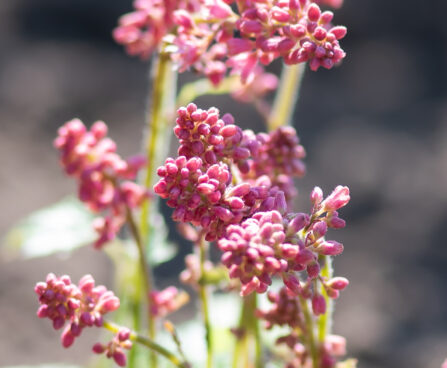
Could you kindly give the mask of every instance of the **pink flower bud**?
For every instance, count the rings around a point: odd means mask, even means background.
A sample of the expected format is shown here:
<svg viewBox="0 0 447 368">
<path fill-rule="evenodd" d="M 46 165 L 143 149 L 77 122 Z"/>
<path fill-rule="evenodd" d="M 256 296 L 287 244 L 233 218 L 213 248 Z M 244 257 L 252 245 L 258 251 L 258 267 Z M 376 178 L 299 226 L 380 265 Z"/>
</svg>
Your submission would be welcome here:
<svg viewBox="0 0 447 368">
<path fill-rule="evenodd" d="M 113 358 L 117 365 L 123 367 L 126 365 L 127 359 L 125 354 L 121 351 L 115 351 L 113 354 Z"/>
<path fill-rule="evenodd" d="M 315 250 L 320 253 L 320 254 L 333 256 L 338 255 L 342 253 L 344 248 L 342 244 L 335 241 L 329 240 L 331 241 L 325 241 L 318 246 Z"/>
<path fill-rule="evenodd" d="M 311 201 L 314 205 L 317 205 L 321 203 L 323 199 L 323 193 L 321 189 L 322 188 L 316 187 L 312 190 L 310 197 Z"/>
<path fill-rule="evenodd" d="M 331 279 L 327 284 L 328 287 L 338 290 L 342 290 L 346 288 L 349 284 L 349 282 L 346 278 L 342 277 L 335 277 Z"/>
<path fill-rule="evenodd" d="M 100 343 L 95 343 L 92 348 L 92 351 L 97 354 L 102 354 L 106 349 L 106 347 Z"/>
<path fill-rule="evenodd" d="M 308 9 L 307 14 L 308 17 L 311 22 L 316 22 L 319 20 L 321 13 L 319 6 L 314 3 L 310 5 Z"/>
<path fill-rule="evenodd" d="M 315 316 L 316 314 L 316 316 L 324 314 L 326 311 L 326 302 L 324 298 L 321 294 L 315 294 L 312 298 L 312 309 Z"/>
<path fill-rule="evenodd" d="M 345 186 L 345 187 L 341 186 L 337 186 L 334 190 L 323 202 L 324 209 L 327 211 L 333 211 L 337 210 L 342 207 L 343 207 L 349 202 L 350 198 L 349 192 L 349 188 Z"/>
</svg>

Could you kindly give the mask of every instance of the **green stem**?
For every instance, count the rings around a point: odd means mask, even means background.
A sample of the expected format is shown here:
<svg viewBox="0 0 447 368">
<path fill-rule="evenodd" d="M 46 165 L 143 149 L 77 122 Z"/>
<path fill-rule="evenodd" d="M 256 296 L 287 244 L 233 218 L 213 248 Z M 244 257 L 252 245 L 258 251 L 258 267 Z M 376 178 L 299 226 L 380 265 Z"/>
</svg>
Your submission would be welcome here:
<svg viewBox="0 0 447 368">
<path fill-rule="evenodd" d="M 268 121 L 268 130 L 271 131 L 285 125 L 290 125 L 297 100 L 304 70 L 306 63 L 300 63 L 292 66 L 284 65 L 282 70 L 279 88 L 274 101 L 273 106 Z"/>
<path fill-rule="evenodd" d="M 298 297 L 300 298 L 301 307 L 304 315 L 306 328 L 305 334 L 309 350 L 310 350 L 312 361 L 312 368 L 319 368 L 319 356 L 314 334 L 314 326 L 312 316 L 309 310 L 308 301 L 302 297 Z"/>
<path fill-rule="evenodd" d="M 130 340 L 137 342 L 147 347 L 152 351 L 157 353 L 163 356 L 176 366 L 182 368 L 189 368 L 189 365 L 178 357 L 173 353 L 168 350 L 151 339 L 140 335 L 132 331 L 130 335 Z M 117 333 L 122 327 L 115 324 L 107 321 L 103 321 L 103 327 L 112 332 Z"/>
<path fill-rule="evenodd" d="M 205 78 L 185 84 L 180 90 L 176 102 L 177 107 L 184 106 L 193 101 L 197 98 L 201 96 L 208 95 L 219 95 L 224 94 L 231 93 L 238 84 L 239 82 L 239 76 L 231 76 L 224 79 L 217 87 L 212 84 L 209 80 Z"/>
<path fill-rule="evenodd" d="M 169 118 L 174 109 L 173 102 L 176 88 L 176 75 L 173 71 L 169 56 L 168 54 L 161 52 L 157 59 L 153 61 L 152 70 L 153 86 L 150 105 L 147 120 L 147 137 L 145 147 L 147 159 L 147 168 L 143 183 L 145 188 L 149 189 L 153 186 L 155 168 L 164 152 L 168 148 L 166 132 Z M 143 204 L 141 209 L 140 228 L 141 243 L 140 256 L 147 265 L 145 247 L 149 243 L 151 227 L 149 224 L 151 216 L 151 210 L 153 206 L 153 201 L 149 198 Z M 147 296 L 152 289 L 151 274 L 151 269 L 147 266 L 148 274 L 144 276 L 148 281 L 146 284 L 146 300 L 148 300 L 148 321 L 149 337 L 154 339 L 156 335 L 156 327 L 154 319 L 150 311 L 150 300 Z M 157 356 L 151 353 L 151 368 L 157 368 Z"/>
<path fill-rule="evenodd" d="M 199 283 L 199 294 L 201 302 L 203 319 L 205 330 L 205 337 L 207 349 L 207 361 L 206 368 L 212 368 L 213 358 L 212 330 L 211 327 L 209 313 L 208 293 L 207 286 L 203 283 Z M 207 260 L 208 247 L 208 243 L 204 240 L 204 234 L 201 234 L 199 241 L 199 248 L 200 270 L 201 277 L 204 277 L 205 273 L 205 264 Z"/>
<path fill-rule="evenodd" d="M 253 293 L 242 299 L 243 301 L 238 329 L 239 329 L 241 336 L 237 337 L 234 352 L 232 368 L 245 368 L 250 366 L 250 348 L 254 343 L 255 367 L 258 368 L 263 368 L 261 336 L 260 335 L 259 322 L 255 315 L 255 311 L 257 307 L 257 293 Z"/>
<path fill-rule="evenodd" d="M 324 343 L 326 337 L 331 331 L 333 308 L 333 302 L 331 298 L 327 294 L 323 286 L 320 291 L 325 299 L 326 303 L 326 310 L 325 314 L 321 315 L 318 321 L 318 337 L 320 344 Z M 324 278 L 329 279 L 333 277 L 333 273 L 332 256 L 322 256 L 324 265 L 321 271 L 321 276 Z"/>
</svg>

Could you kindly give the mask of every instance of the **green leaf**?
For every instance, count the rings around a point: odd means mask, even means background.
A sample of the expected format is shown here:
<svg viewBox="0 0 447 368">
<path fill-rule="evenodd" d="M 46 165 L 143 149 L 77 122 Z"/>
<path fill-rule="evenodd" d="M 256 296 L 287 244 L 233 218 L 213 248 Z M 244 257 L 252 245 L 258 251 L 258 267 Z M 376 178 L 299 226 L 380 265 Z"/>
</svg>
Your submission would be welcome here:
<svg viewBox="0 0 447 368">
<path fill-rule="evenodd" d="M 40 257 L 62 252 L 69 252 L 81 246 L 92 243 L 96 237 L 95 232 L 92 226 L 92 221 L 94 217 L 79 200 L 73 197 L 68 197 L 48 207 L 38 210 L 27 217 L 10 230 L 6 237 L 4 246 L 1 252 L 8 258 L 14 258 L 18 257 L 29 258 Z"/>
</svg>

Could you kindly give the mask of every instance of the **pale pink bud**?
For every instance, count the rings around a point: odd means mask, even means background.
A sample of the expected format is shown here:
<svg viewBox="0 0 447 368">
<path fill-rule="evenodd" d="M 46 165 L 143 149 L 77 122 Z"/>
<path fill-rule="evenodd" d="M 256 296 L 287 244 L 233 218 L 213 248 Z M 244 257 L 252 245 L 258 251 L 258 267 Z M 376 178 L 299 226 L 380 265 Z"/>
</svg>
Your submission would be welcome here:
<svg viewBox="0 0 447 368">
<path fill-rule="evenodd" d="M 333 277 L 327 284 L 328 287 L 338 290 L 342 290 L 346 288 L 349 284 L 349 280 L 343 277 Z"/>
<path fill-rule="evenodd" d="M 325 210 L 328 211 L 333 211 L 337 210 L 342 207 L 343 207 L 348 203 L 350 199 L 349 188 L 345 186 L 337 186 L 331 194 L 324 200 L 323 205 Z"/>
<path fill-rule="evenodd" d="M 312 190 L 310 197 L 311 201 L 314 205 L 318 205 L 322 201 L 323 197 L 323 193 L 321 189 L 322 188 L 316 187 Z"/>
<path fill-rule="evenodd" d="M 338 255 L 342 253 L 344 248 L 342 244 L 335 241 L 329 240 L 331 241 L 325 241 L 318 246 L 315 250 L 321 254 L 325 255 L 329 255 L 333 256 Z"/>
</svg>

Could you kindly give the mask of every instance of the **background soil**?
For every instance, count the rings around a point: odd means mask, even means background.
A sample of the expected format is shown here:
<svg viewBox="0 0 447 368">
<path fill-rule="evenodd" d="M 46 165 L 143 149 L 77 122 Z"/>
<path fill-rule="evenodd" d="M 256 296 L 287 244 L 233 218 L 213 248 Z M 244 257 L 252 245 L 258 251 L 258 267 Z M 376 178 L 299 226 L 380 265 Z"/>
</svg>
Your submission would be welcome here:
<svg viewBox="0 0 447 368">
<path fill-rule="evenodd" d="M 336 260 L 337 274 L 347 276 L 352 283 L 337 304 L 335 331 L 347 337 L 350 355 L 359 357 L 361 368 L 387 367 L 438 368 L 447 354 L 447 245 L 444 238 L 447 221 L 447 28 L 445 24 L 446 2 L 433 0 L 421 1 L 347 0 L 345 7 L 336 13 L 335 22 L 349 26 L 349 35 L 342 43 L 349 55 L 341 67 L 330 71 L 307 72 L 294 121 L 308 154 L 308 175 L 298 183 L 302 195 L 296 206 L 307 210 L 307 196 L 313 185 L 320 185 L 327 193 L 337 184 L 349 185 L 353 201 L 343 213 L 349 226 L 333 236 L 345 244 L 345 253 Z M 57 127 L 76 115 L 88 124 L 99 119 L 106 120 L 123 156 L 139 150 L 147 87 L 147 64 L 127 57 L 109 36 L 119 15 L 131 9 L 130 1 L 75 0 L 1 0 L 0 5 L 0 177 L 0 237 L 19 219 L 31 211 L 56 201 L 75 190 L 73 183 L 62 175 L 52 143 Z M 44 322 L 34 317 L 37 304 L 31 288 L 50 271 L 70 273 L 74 279 L 90 271 L 99 281 L 111 285 L 113 271 L 102 253 L 86 248 L 75 253 L 72 259 L 49 258 L 17 262 L 0 261 L 0 365 L 60 361 L 83 363 L 89 356 L 89 336 L 67 352 L 60 347 L 57 334 Z M 221 111 L 234 113 L 238 121 L 261 131 L 261 122 L 253 110 L 228 100 L 201 99 L 201 106 L 218 104 Z M 158 269 L 159 277 L 170 277 L 181 268 L 181 257 Z"/>
</svg>

